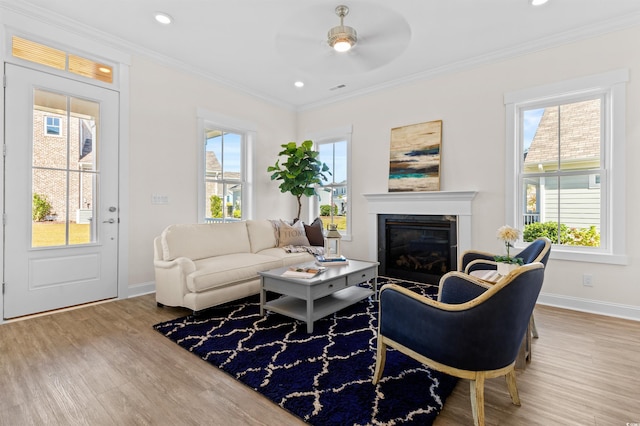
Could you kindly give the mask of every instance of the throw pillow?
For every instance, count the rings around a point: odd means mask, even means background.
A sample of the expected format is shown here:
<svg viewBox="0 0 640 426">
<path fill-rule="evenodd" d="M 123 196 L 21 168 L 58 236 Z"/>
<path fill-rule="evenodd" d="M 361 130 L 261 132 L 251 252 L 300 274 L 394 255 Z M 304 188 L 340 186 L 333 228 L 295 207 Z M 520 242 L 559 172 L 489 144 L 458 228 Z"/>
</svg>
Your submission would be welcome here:
<svg viewBox="0 0 640 426">
<path fill-rule="evenodd" d="M 318 217 L 309 225 L 304 225 L 306 236 L 311 246 L 324 246 L 323 224 L 321 219 Z"/>
<path fill-rule="evenodd" d="M 281 220 L 279 226 L 279 247 L 282 247 L 290 245 L 299 246 L 309 246 L 309 241 L 306 236 L 304 225 L 302 221 L 298 221 L 294 224 L 290 225 L 284 221 Z"/>
</svg>

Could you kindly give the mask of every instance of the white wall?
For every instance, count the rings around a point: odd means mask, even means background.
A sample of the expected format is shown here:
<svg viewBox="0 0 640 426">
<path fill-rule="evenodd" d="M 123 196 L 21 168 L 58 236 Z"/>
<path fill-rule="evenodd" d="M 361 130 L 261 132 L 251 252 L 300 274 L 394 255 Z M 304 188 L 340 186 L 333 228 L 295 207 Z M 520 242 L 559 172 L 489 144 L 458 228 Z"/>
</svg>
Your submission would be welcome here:
<svg viewBox="0 0 640 426">
<path fill-rule="evenodd" d="M 152 242 L 168 224 L 197 222 L 197 156 L 201 138 L 197 133 L 197 108 L 203 108 L 214 113 L 253 124 L 257 134 L 255 146 L 254 168 L 256 201 L 255 206 L 256 218 L 291 217 L 295 211 L 293 197 L 280 193 L 276 183 L 269 180 L 268 166 L 275 162 L 280 145 L 295 139 L 295 112 L 262 101 L 185 72 L 170 68 L 140 56 L 134 56 L 131 67 L 130 126 L 130 179 L 128 183 L 130 196 L 129 239 L 129 284 L 133 286 L 154 281 Z M 169 205 L 151 204 L 152 194 L 168 195 Z"/>
<path fill-rule="evenodd" d="M 121 183 L 128 192 L 130 214 L 126 217 L 129 241 L 128 284 L 131 289 L 153 283 L 152 240 L 169 223 L 197 221 L 197 158 L 198 142 L 196 112 L 198 108 L 253 124 L 257 134 L 255 150 L 255 209 L 257 218 L 290 218 L 295 210 L 293 197 L 278 192 L 277 183 L 268 179 L 267 166 L 274 162 L 281 143 L 329 129 L 352 125 L 352 185 L 353 239 L 344 243 L 345 252 L 352 257 L 367 258 L 369 241 L 364 193 L 387 192 L 390 128 L 433 120 L 443 120 L 443 136 L 441 190 L 475 190 L 472 242 L 476 248 L 494 252 L 502 249 L 495 237 L 495 230 L 505 222 L 504 193 L 505 117 L 503 94 L 507 92 L 622 68 L 630 68 L 627 98 L 627 242 L 629 265 L 621 266 L 550 260 L 541 300 L 566 306 L 630 316 L 640 319 L 640 285 L 638 261 L 640 254 L 640 229 L 634 213 L 640 208 L 640 201 L 636 195 L 640 177 L 635 161 L 639 157 L 640 84 L 635 80 L 640 70 L 640 53 L 630 41 L 640 39 L 639 27 L 495 63 L 400 86 L 299 113 L 271 104 L 190 73 L 173 68 L 134 54 L 130 66 L 130 98 L 128 164 L 128 182 Z M 169 205 L 151 205 L 151 194 L 168 195 Z M 582 273 L 593 274 L 593 288 L 582 286 Z M 20 24 L 24 32 L 35 31 L 43 25 L 30 27 Z"/>
<path fill-rule="evenodd" d="M 502 248 L 495 235 L 497 228 L 505 223 L 504 185 L 505 151 L 505 112 L 503 95 L 507 92 L 628 67 L 631 75 L 627 88 L 627 244 L 629 265 L 620 266 L 553 260 L 549 262 L 541 300 L 553 304 L 640 318 L 640 268 L 637 263 L 640 253 L 640 226 L 635 218 L 640 205 L 640 199 L 636 195 L 640 179 L 635 159 L 639 158 L 638 140 L 640 136 L 640 84 L 636 79 L 640 71 L 640 51 L 631 48 L 630 41 L 640 39 L 639 27 L 467 70 L 412 83 L 327 106 L 301 112 L 298 117 L 298 135 L 349 124 L 353 124 L 352 145 L 352 183 L 353 240 L 343 244 L 345 252 L 352 257 L 367 258 L 369 241 L 364 193 L 387 192 L 390 129 L 398 126 L 443 119 L 443 134 L 441 176 L 441 191 L 479 191 L 473 203 L 472 242 L 475 248 L 498 253 Z M 582 286 L 583 273 L 593 274 L 593 287 Z"/>
</svg>

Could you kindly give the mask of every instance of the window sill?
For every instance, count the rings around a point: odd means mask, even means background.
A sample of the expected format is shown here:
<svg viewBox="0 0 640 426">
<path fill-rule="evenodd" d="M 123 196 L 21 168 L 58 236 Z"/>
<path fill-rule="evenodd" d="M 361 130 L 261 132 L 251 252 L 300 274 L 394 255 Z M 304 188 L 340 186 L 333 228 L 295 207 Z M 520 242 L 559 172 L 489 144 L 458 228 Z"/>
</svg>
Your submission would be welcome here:
<svg viewBox="0 0 640 426">
<path fill-rule="evenodd" d="M 551 250 L 550 259 L 575 261 L 589 263 L 597 263 L 617 265 L 628 265 L 628 256 L 624 255 L 601 253 L 589 253 L 565 250 L 561 250 L 553 246 Z"/>
</svg>

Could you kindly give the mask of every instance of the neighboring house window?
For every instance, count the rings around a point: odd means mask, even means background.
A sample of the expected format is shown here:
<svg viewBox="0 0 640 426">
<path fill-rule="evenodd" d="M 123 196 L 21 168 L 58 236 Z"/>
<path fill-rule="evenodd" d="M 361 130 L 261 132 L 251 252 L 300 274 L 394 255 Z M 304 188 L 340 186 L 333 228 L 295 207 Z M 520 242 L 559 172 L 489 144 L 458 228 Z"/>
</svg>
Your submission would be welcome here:
<svg viewBox="0 0 640 426">
<path fill-rule="evenodd" d="M 317 189 L 320 198 L 315 198 L 311 206 L 312 216 L 320 216 L 325 227 L 330 223 L 337 224 L 339 232 L 346 238 L 350 238 L 350 225 L 351 221 L 349 173 L 350 161 L 349 157 L 350 149 L 350 128 L 337 130 L 330 136 L 319 136 L 314 139 L 319 154 L 318 158 L 329 167 L 331 174 L 327 176 L 328 180 L 323 182 Z"/>
<path fill-rule="evenodd" d="M 49 136 L 62 136 L 61 123 L 61 118 L 52 116 L 45 116 L 45 134 Z"/>
<path fill-rule="evenodd" d="M 560 258 L 618 263 L 624 262 L 624 204 L 624 121 L 624 105 L 626 72 L 622 71 L 523 91 L 506 95 L 508 131 L 507 156 L 514 164 L 508 164 L 507 189 L 508 221 L 523 230 L 523 242 L 529 242 L 540 236 L 551 238 L 554 248 L 551 253 L 561 253 Z"/>
</svg>

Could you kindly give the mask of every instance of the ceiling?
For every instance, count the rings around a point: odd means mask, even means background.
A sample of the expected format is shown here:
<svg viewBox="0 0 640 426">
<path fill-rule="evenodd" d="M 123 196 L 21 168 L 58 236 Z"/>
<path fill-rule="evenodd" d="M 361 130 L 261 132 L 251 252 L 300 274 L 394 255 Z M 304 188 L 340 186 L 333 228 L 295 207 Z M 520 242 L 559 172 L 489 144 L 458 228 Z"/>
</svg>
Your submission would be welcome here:
<svg viewBox="0 0 640 426">
<path fill-rule="evenodd" d="M 97 1 L 77 0 L 0 0 L 1 7 L 59 25 L 71 31 L 135 53 L 148 55 L 275 103 L 302 109 L 324 104 L 415 79 L 421 79 L 595 35 L 640 23 L 640 0 L 551 0 L 543 6 L 533 7 L 528 0 L 344 0 L 122 0 Z M 340 23 L 334 9 L 340 4 L 346 4 L 350 10 L 343 23 L 356 28 L 359 43 L 350 51 L 342 54 L 333 51 L 326 43 L 327 31 Z M 171 25 L 159 25 L 152 17 L 157 10 L 169 14 L 174 20 Z M 306 84 L 301 89 L 293 86 L 298 79 Z"/>
</svg>

